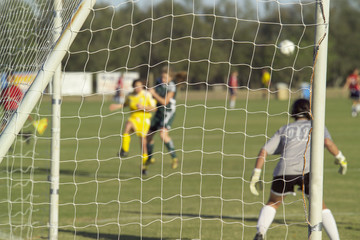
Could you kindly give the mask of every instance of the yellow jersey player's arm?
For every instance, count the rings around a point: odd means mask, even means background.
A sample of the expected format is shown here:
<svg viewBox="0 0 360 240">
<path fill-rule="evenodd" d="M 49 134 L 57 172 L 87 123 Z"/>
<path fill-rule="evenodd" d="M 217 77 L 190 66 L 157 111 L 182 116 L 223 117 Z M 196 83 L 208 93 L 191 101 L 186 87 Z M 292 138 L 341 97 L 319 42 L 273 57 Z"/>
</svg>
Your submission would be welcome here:
<svg viewBox="0 0 360 240">
<path fill-rule="evenodd" d="M 111 111 L 115 111 L 123 108 L 123 107 L 128 105 L 129 103 L 129 98 L 126 98 L 126 100 L 124 104 L 118 103 L 116 103 L 110 104 L 109 109 Z"/>
</svg>

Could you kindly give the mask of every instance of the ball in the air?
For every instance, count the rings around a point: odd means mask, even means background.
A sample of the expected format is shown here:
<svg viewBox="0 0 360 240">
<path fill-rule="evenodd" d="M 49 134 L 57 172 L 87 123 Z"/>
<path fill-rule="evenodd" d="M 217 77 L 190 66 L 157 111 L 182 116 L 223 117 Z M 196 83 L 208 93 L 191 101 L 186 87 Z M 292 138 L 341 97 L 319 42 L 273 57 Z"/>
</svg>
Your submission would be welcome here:
<svg viewBox="0 0 360 240">
<path fill-rule="evenodd" d="M 280 42 L 279 47 L 281 53 L 287 56 L 289 56 L 293 54 L 295 50 L 295 45 L 292 41 L 288 40 L 284 40 Z"/>
</svg>

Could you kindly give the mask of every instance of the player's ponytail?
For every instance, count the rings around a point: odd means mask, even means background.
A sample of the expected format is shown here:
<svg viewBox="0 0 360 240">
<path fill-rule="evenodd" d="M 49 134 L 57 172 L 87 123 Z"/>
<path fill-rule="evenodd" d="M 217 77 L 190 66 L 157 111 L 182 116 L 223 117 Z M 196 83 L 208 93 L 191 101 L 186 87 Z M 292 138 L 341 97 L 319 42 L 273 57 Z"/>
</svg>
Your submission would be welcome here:
<svg viewBox="0 0 360 240">
<path fill-rule="evenodd" d="M 305 99 L 299 99 L 295 101 L 292 107 L 291 116 L 292 117 L 296 119 L 296 120 L 300 118 L 306 118 L 309 120 L 311 119 L 310 108 L 310 104 L 309 100 Z"/>
</svg>

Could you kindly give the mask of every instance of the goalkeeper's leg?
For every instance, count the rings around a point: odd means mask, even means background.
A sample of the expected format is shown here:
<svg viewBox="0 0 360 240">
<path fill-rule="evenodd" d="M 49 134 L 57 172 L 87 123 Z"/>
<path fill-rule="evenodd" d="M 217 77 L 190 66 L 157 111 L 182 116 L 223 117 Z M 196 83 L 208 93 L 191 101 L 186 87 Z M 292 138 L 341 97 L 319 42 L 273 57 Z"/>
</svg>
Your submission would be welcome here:
<svg viewBox="0 0 360 240">
<path fill-rule="evenodd" d="M 261 210 L 259 216 L 257 224 L 257 233 L 262 235 L 262 237 L 264 237 L 269 227 L 273 221 L 275 217 L 276 213 L 276 209 L 274 207 L 267 205 L 265 205 Z"/>
<path fill-rule="evenodd" d="M 326 208 L 325 207 L 322 211 L 322 220 L 324 228 L 328 236 L 331 240 L 338 240 L 340 239 L 336 223 L 335 219 L 330 210 Z"/>
<path fill-rule="evenodd" d="M 283 200 L 283 196 L 277 195 L 272 192 L 271 191 L 269 200 L 265 206 L 261 209 L 258 220 L 257 225 L 257 233 L 255 237 L 255 238 L 259 239 L 264 238 L 269 227 L 273 221 L 275 217 L 277 208 L 280 206 Z"/>
</svg>

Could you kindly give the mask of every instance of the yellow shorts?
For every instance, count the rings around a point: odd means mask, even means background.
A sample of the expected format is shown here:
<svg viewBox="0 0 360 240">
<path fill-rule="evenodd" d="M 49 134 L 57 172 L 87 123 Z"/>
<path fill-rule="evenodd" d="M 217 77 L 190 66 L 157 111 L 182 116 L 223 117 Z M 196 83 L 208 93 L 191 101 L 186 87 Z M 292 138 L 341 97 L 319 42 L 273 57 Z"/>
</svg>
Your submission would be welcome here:
<svg viewBox="0 0 360 240">
<path fill-rule="evenodd" d="M 150 122 L 151 122 L 150 118 L 148 118 L 137 116 L 129 116 L 131 117 L 127 120 L 129 121 L 133 124 L 136 135 L 142 137 L 146 137 L 147 134 L 149 130 L 150 126 Z"/>
</svg>

